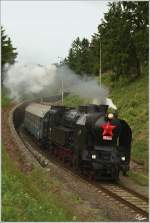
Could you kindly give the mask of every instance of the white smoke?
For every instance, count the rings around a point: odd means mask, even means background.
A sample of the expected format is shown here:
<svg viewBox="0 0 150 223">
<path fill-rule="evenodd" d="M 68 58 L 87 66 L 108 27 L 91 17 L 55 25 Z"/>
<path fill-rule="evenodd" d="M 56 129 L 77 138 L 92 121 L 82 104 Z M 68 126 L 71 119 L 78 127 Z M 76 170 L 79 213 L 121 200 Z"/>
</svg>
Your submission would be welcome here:
<svg viewBox="0 0 150 223">
<path fill-rule="evenodd" d="M 25 98 L 30 98 L 46 96 L 47 97 L 51 95 L 59 94 L 61 91 L 61 84 L 63 79 L 63 85 L 64 91 L 69 92 L 76 95 L 79 95 L 81 98 L 88 99 L 92 102 L 94 100 L 98 104 L 102 103 L 109 104 L 113 104 L 112 101 L 106 100 L 108 94 L 108 90 L 104 86 L 100 87 L 95 79 L 87 76 L 82 77 L 79 75 L 77 75 L 65 65 L 61 66 L 53 65 L 45 66 L 30 64 L 26 65 L 18 63 L 12 65 L 7 65 L 5 68 L 5 73 L 4 86 L 10 91 L 10 96 L 13 100 L 18 101 Z"/>
<path fill-rule="evenodd" d="M 106 105 L 107 105 L 111 108 L 115 110 L 117 110 L 116 104 L 115 106 L 114 104 L 110 98 L 106 98 Z"/>
<path fill-rule="evenodd" d="M 44 67 L 39 65 L 35 65 L 31 64 L 27 65 L 17 63 L 13 65 L 8 65 L 5 69 L 5 73 L 4 86 L 8 89 L 10 93 L 10 97 L 16 101 L 18 101 L 25 97 L 31 97 L 40 93 L 46 88 L 49 84 L 54 82 L 54 76 L 56 67 L 52 65 L 49 67 Z M 51 71 L 50 73 L 48 72 Z"/>
</svg>

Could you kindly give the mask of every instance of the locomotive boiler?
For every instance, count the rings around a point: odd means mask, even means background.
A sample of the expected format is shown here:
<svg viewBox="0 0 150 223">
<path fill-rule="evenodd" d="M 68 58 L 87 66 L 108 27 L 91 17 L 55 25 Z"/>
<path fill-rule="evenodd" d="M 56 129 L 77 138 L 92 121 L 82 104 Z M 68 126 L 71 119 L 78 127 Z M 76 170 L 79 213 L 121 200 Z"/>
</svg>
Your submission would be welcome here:
<svg viewBox="0 0 150 223">
<path fill-rule="evenodd" d="M 122 171 L 125 175 L 129 168 L 132 134 L 131 129 L 126 121 L 120 119 L 114 114 L 108 112 L 108 105 L 86 105 L 76 108 L 61 106 L 49 106 L 33 103 L 26 107 L 24 123 L 25 128 L 45 146 L 57 156 L 65 162 L 69 162 L 74 168 L 90 174 L 97 179 L 110 179 L 117 180 L 119 176 L 119 172 Z"/>
</svg>

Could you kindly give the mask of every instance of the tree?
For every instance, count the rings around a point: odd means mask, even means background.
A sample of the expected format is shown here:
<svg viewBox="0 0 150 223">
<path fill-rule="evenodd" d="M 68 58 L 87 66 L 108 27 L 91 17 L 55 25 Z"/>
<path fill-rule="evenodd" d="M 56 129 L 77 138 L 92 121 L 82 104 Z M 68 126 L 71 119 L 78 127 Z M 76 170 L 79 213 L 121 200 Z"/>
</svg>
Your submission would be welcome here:
<svg viewBox="0 0 150 223">
<path fill-rule="evenodd" d="M 73 42 L 70 50 L 69 51 L 68 61 L 69 63 L 68 62 L 69 67 L 75 71 L 76 73 L 81 74 L 81 42 L 79 37 L 77 37 Z"/>
<path fill-rule="evenodd" d="M 139 1 L 141 2 L 122 2 L 122 4 L 124 8 L 124 13 L 127 19 L 130 26 L 130 30 L 132 39 L 132 43 L 134 46 L 134 50 L 136 53 L 137 64 L 138 74 L 140 75 L 142 71 L 142 68 L 144 64 L 148 64 L 148 60 L 149 42 L 148 40 L 149 36 L 149 31 L 148 27 L 149 21 L 149 2 L 143 2 Z"/>
<path fill-rule="evenodd" d="M 81 56 L 80 54 L 81 60 L 81 65 L 82 65 L 81 69 L 81 73 L 83 74 L 87 73 L 85 74 L 90 74 L 91 68 L 90 70 L 90 65 L 89 50 L 89 43 L 88 39 L 84 38 L 83 38 L 81 42 Z"/>
<path fill-rule="evenodd" d="M 104 19 L 98 28 L 103 44 L 103 63 L 108 58 L 109 60 L 109 64 L 112 70 L 113 70 L 117 77 L 121 75 L 130 75 L 134 73 L 138 76 L 140 76 L 142 71 L 142 65 L 148 62 L 148 2 L 126 2 L 122 2 L 110 3 L 109 6 L 109 11 L 104 15 Z"/>
<path fill-rule="evenodd" d="M 113 71 L 116 75 L 118 77 L 123 74 L 127 74 L 129 70 L 128 61 L 130 61 L 130 33 L 127 25 L 123 15 L 123 12 L 120 1 L 119 3 L 111 3 L 109 4 L 110 8 L 108 12 L 109 13 L 105 13 L 104 19 L 101 25 L 99 25 L 98 30 L 100 34 L 102 42 L 103 50 L 103 63 L 108 60 L 109 61 L 108 68 L 112 69 Z"/>
<path fill-rule="evenodd" d="M 16 48 L 13 47 L 11 39 L 6 34 L 5 36 L 5 31 L 3 27 L 1 27 L 1 41 L 2 59 L 1 64 L 2 62 L 2 67 L 7 63 L 11 64 L 15 63 L 15 60 L 17 56 Z"/>
<path fill-rule="evenodd" d="M 102 72 L 104 72 L 109 69 L 109 70 L 113 71 L 115 79 L 119 78 L 120 76 L 133 77 L 140 76 L 142 72 L 143 67 L 148 64 L 148 56 L 149 46 L 148 39 L 149 35 L 148 30 L 148 25 L 149 17 L 148 19 L 149 3 L 147 2 L 133 2 L 121 1 L 119 2 L 115 2 L 109 3 L 109 7 L 108 12 L 104 14 L 104 18 L 101 20 L 101 24 L 98 27 L 98 32 L 93 34 L 90 42 L 85 38 L 80 41 L 79 37 L 73 42 L 72 47 L 69 51 L 69 54 L 67 62 L 72 70 L 80 74 L 87 73 L 91 74 L 98 75 L 99 71 L 100 63 L 100 44 L 101 42 L 102 59 Z"/>
<path fill-rule="evenodd" d="M 89 66 L 89 43 L 88 39 L 84 38 L 81 41 L 79 37 L 78 37 L 73 41 L 72 46 L 69 51 L 69 54 L 67 60 L 69 67 L 75 71 L 77 73 L 81 75 L 86 74 L 84 73 L 88 74 L 89 72 L 90 67 Z"/>
<path fill-rule="evenodd" d="M 4 65 L 8 63 L 8 64 L 12 64 L 15 63 L 15 60 L 17 56 L 16 48 L 13 47 L 11 40 L 5 33 L 5 31 L 3 27 L 1 27 L 1 48 L 2 58 L 1 62 L 2 70 L 2 77 L 1 75 L 2 83 L 3 84 L 4 75 L 3 72 Z"/>
<path fill-rule="evenodd" d="M 99 34 L 95 33 L 92 36 L 91 42 L 90 45 L 90 52 L 89 59 L 90 57 L 89 63 L 91 67 L 91 73 L 95 75 L 98 75 L 99 74 L 100 58 L 100 38 Z"/>
</svg>

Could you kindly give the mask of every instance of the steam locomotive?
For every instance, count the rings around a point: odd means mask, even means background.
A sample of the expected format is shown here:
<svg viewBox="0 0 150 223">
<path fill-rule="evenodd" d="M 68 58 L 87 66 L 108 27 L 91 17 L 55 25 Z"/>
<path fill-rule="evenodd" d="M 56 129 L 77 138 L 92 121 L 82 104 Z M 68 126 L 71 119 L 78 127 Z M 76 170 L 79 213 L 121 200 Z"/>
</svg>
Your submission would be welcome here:
<svg viewBox="0 0 150 223">
<path fill-rule="evenodd" d="M 118 180 L 120 171 L 122 171 L 125 175 L 129 169 L 132 135 L 131 129 L 126 121 L 119 119 L 115 113 L 108 112 L 108 105 L 90 105 L 80 106 L 77 108 L 61 106 L 50 106 L 36 103 L 32 103 L 25 108 L 24 126 L 29 133 L 33 135 L 36 139 L 42 143 L 43 147 L 46 147 L 57 156 L 65 162 L 70 162 L 75 169 L 79 169 L 83 172 L 93 176 L 96 179 L 107 179 Z"/>
</svg>

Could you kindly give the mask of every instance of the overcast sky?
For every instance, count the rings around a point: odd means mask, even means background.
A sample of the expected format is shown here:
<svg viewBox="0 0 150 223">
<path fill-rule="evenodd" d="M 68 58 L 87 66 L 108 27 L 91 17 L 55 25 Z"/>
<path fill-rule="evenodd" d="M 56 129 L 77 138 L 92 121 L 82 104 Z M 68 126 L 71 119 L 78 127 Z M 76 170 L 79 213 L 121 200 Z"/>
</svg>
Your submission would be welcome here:
<svg viewBox="0 0 150 223">
<path fill-rule="evenodd" d="M 73 40 L 78 36 L 81 38 L 85 37 L 89 39 L 94 32 L 97 32 L 97 27 L 100 23 L 103 16 L 107 9 L 108 1 L 2 1 L 1 6 L 1 22 L 5 29 L 7 34 L 12 39 L 14 47 L 17 47 L 17 51 L 19 54 L 17 60 L 26 63 L 37 63 L 45 65 L 52 63 L 58 62 L 60 60 L 58 57 L 64 58 L 68 55 L 68 51 L 70 47 Z"/>
</svg>

